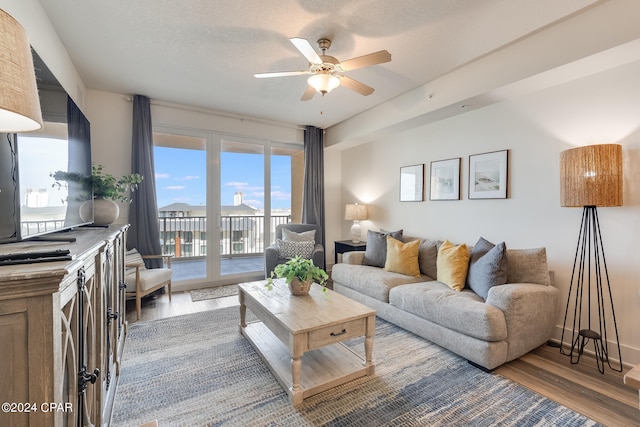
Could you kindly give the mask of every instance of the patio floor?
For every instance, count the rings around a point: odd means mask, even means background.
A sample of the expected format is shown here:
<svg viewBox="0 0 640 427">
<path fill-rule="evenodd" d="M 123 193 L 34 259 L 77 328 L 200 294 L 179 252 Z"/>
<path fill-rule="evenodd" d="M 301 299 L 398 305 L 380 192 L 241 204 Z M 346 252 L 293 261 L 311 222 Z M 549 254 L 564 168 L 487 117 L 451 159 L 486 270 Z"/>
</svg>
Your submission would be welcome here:
<svg viewBox="0 0 640 427">
<path fill-rule="evenodd" d="M 257 272 L 255 271 L 264 272 L 264 256 L 248 257 L 221 258 L 221 274 L 222 276 L 240 273 Z M 175 281 L 205 278 L 206 274 L 206 264 L 204 258 L 196 259 L 182 259 L 174 258 L 172 260 L 173 280 Z"/>
</svg>

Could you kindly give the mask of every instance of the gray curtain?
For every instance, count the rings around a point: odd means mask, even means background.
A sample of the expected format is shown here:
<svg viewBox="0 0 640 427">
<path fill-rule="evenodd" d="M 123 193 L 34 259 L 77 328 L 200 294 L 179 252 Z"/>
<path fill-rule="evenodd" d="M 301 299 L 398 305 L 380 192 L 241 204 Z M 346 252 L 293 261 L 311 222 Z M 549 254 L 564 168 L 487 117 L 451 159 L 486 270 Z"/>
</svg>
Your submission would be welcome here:
<svg viewBox="0 0 640 427">
<path fill-rule="evenodd" d="M 304 174 L 303 200 L 302 217 L 302 223 L 309 224 L 316 224 L 320 226 L 320 236 L 316 236 L 316 241 L 320 243 L 325 247 L 325 212 L 324 189 L 324 161 L 323 130 L 312 126 L 306 126 L 304 134 L 304 157 L 305 161 Z M 326 264 L 326 258 L 323 264 L 323 269 Z"/>
<path fill-rule="evenodd" d="M 127 245 L 129 249 L 136 248 L 141 255 L 154 255 L 161 254 L 161 250 L 159 234 L 155 182 L 151 113 L 150 108 L 150 98 L 140 95 L 135 95 L 133 101 L 133 126 L 132 149 L 132 172 L 141 174 L 143 179 L 134 196 L 129 211 L 129 219 L 130 227 L 127 238 Z M 157 268 L 162 267 L 162 260 L 154 259 L 145 261 L 148 268 Z"/>
</svg>

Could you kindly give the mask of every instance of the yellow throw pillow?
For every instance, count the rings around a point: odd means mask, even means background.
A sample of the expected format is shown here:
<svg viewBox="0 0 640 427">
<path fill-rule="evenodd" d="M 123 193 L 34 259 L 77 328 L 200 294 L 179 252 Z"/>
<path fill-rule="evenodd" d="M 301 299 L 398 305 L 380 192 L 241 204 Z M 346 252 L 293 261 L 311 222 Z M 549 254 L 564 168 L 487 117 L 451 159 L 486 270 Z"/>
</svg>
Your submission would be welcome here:
<svg viewBox="0 0 640 427">
<path fill-rule="evenodd" d="M 446 239 L 441 245 L 438 252 L 437 263 L 437 280 L 447 285 L 457 291 L 461 291 L 465 286 L 469 263 L 469 254 L 466 244 L 455 246 Z"/>
<path fill-rule="evenodd" d="M 420 277 L 420 271 L 418 257 L 420 242 L 418 239 L 407 243 L 404 243 L 390 236 L 387 236 L 387 255 L 384 270 L 415 277 Z"/>
</svg>

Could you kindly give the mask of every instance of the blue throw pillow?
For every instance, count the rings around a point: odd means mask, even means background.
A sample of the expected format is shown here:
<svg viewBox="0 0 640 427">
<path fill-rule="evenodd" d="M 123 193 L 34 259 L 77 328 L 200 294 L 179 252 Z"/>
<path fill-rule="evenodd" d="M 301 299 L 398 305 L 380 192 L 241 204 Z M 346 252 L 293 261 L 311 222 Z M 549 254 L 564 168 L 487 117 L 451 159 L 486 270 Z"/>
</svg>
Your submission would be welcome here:
<svg viewBox="0 0 640 427">
<path fill-rule="evenodd" d="M 467 279 L 467 286 L 484 299 L 486 300 L 491 287 L 507 283 L 508 261 L 506 247 L 504 242 L 495 245 L 481 237 L 473 248 L 470 257 L 469 269 Z"/>
</svg>

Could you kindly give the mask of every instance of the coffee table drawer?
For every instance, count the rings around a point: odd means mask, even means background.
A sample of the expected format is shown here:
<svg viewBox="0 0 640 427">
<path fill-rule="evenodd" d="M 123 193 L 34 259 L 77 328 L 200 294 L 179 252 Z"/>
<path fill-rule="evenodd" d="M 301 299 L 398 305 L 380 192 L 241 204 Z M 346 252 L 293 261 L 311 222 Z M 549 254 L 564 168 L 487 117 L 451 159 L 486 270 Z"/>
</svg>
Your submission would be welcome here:
<svg viewBox="0 0 640 427">
<path fill-rule="evenodd" d="M 312 331 L 309 332 L 308 341 L 308 348 L 312 349 L 339 342 L 343 341 L 347 339 L 364 335 L 366 330 L 366 318 L 363 318 L 354 320 Z"/>
</svg>

